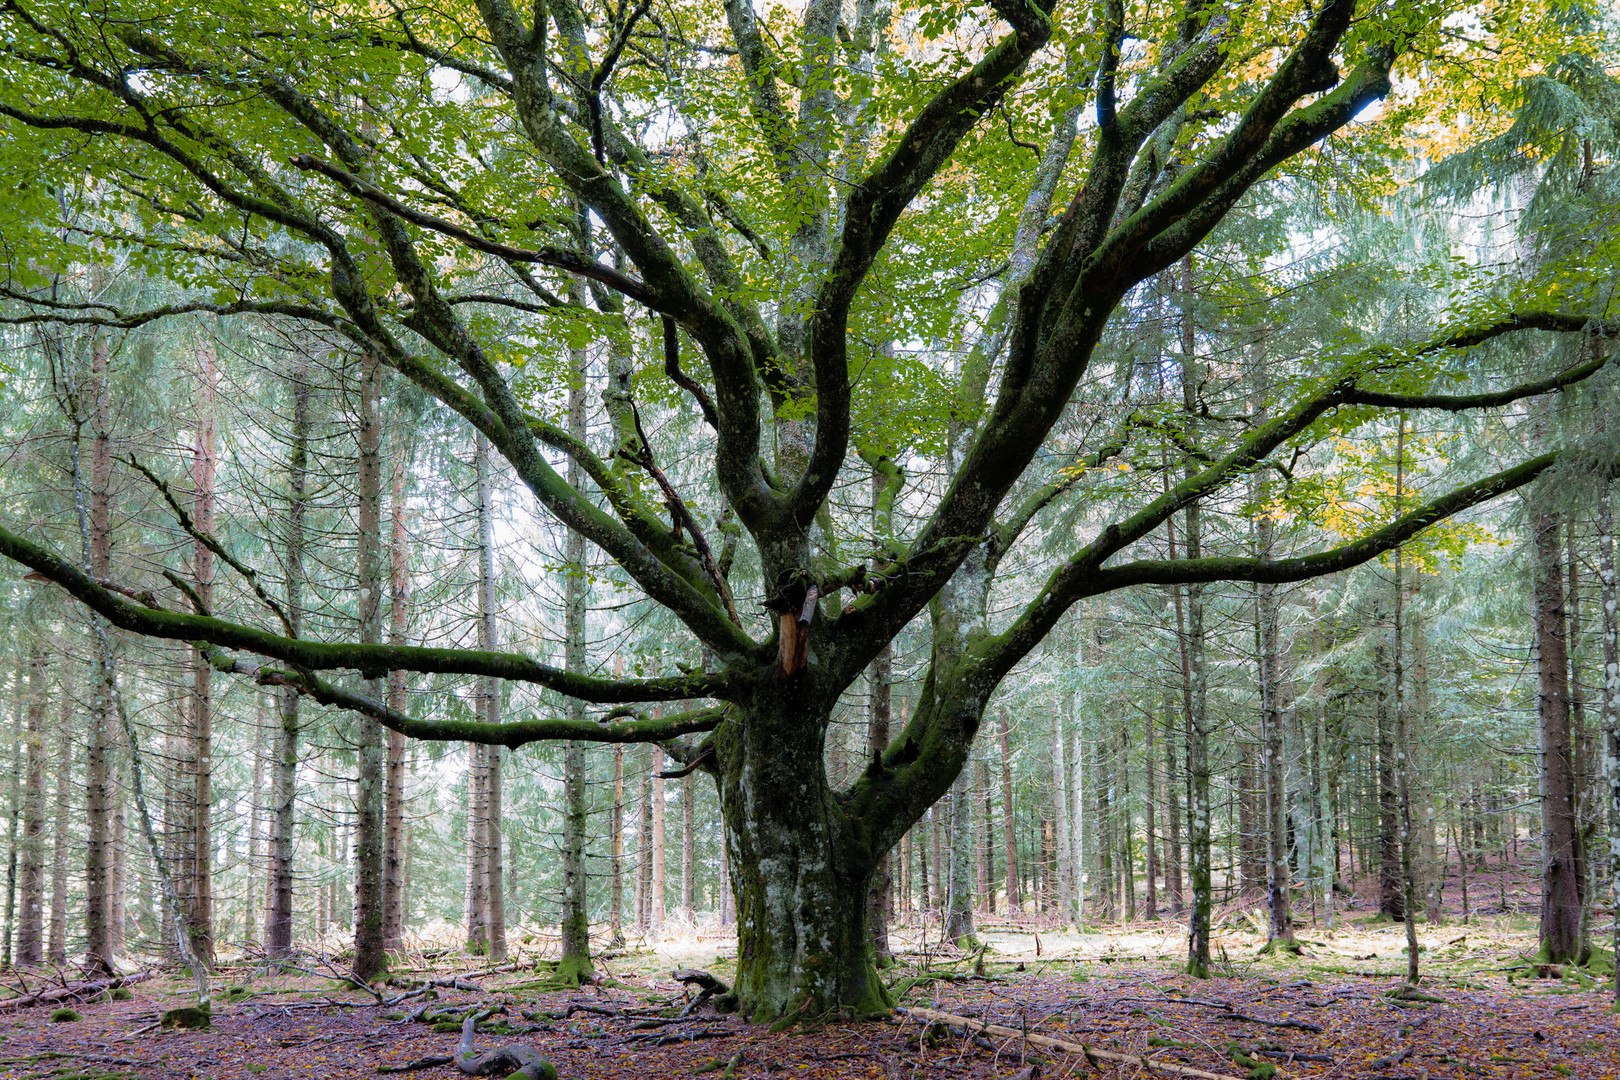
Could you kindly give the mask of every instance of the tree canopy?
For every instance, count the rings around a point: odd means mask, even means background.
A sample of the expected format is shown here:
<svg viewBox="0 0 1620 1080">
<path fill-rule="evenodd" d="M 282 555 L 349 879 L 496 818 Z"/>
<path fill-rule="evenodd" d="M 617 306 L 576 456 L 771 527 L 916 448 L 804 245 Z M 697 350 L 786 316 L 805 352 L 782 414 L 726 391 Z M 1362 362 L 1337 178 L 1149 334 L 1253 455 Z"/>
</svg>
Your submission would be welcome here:
<svg viewBox="0 0 1620 1080">
<path fill-rule="evenodd" d="M 1333 541 L 1255 553 L 1164 541 L 1179 517 L 1274 477 L 1292 512 L 1322 493 L 1335 439 L 1402 409 L 1484 414 L 1579 386 L 1607 365 L 1607 348 L 1494 350 L 1503 339 L 1542 334 L 1600 343 L 1620 331 L 1605 283 L 1612 236 L 1554 251 L 1515 286 L 1485 286 L 1462 271 L 1436 277 L 1430 304 L 1399 319 L 1348 287 L 1295 351 L 1270 363 L 1258 348 L 1240 389 L 1198 325 L 1201 246 L 1265 283 L 1313 230 L 1342 230 L 1412 173 L 1410 149 L 1443 147 L 1455 128 L 1446 110 L 1508 100 L 1555 58 L 1583 53 L 1582 26 L 1559 6 L 1418 2 L 1213 4 L 889 3 L 538 3 L 526 11 L 500 0 L 446 6 L 4 1 L 0 231 L 8 322 L 112 337 L 190 313 L 264 320 L 387 367 L 485 436 L 540 506 L 601 551 L 681 627 L 699 664 L 636 678 L 581 673 L 517 653 L 299 635 L 268 585 L 225 610 L 100 573 L 12 522 L 0 528 L 0 549 L 127 632 L 198 643 L 216 666 L 359 711 L 408 736 L 514 746 L 540 739 L 665 743 L 718 781 L 742 926 L 738 994 L 751 1014 L 884 1004 L 867 957 L 864 893 L 877 861 L 957 777 L 995 689 L 1079 601 L 1132 586 L 1294 582 L 1361 564 L 1556 467 L 1554 444 L 1466 464 L 1420 501 L 1386 503 Z M 832 708 L 904 628 L 923 618 L 932 637 L 922 695 L 904 730 L 843 790 L 829 785 L 822 757 Z M 612 709 L 602 715 L 487 722 L 404 713 L 332 673 L 399 670 L 516 679 Z M 564 422 L 570 350 L 584 348 L 600 368 L 604 423 L 585 439 Z M 1121 310 L 1178 316 L 1177 335 L 1136 334 Z M 648 425 L 655 415 L 689 429 L 678 467 Z M 1280 191 L 1323 206 L 1315 220 L 1285 217 L 1267 204 Z M 1009 582 L 1007 558 L 1040 548 L 1040 580 Z M 684 702 L 657 716 L 634 707 Z"/>
</svg>

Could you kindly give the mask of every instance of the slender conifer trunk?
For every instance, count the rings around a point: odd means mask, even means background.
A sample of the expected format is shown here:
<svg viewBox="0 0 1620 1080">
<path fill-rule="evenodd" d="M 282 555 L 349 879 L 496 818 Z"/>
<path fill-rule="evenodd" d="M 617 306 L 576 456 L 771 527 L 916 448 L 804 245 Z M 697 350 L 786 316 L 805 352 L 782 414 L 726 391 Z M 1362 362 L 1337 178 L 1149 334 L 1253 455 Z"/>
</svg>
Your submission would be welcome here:
<svg viewBox="0 0 1620 1080">
<path fill-rule="evenodd" d="M 380 722 L 368 716 L 355 714 L 359 763 L 355 800 L 355 875 L 353 975 L 365 982 L 386 971 L 383 925 L 382 890 L 384 843 L 384 742 Z M 379 645 L 382 640 L 382 599 L 384 580 L 381 546 L 382 481 L 379 364 L 369 352 L 361 357 L 357 484 L 359 549 L 357 573 L 360 641 Z M 364 679 L 365 693 L 374 700 L 382 698 L 382 678 Z"/>
<path fill-rule="evenodd" d="M 385 794 L 383 903 L 384 948 L 394 952 L 402 947 L 405 923 L 404 888 L 404 793 L 406 748 L 404 735 L 390 730 L 387 735 Z M 390 564 L 390 644 L 406 645 L 410 594 L 409 559 L 404 499 L 406 456 L 402 448 L 396 450 L 392 473 L 390 508 L 391 515 Z M 405 712 L 408 672 L 393 669 L 388 676 L 388 706 L 398 712 Z"/>
<path fill-rule="evenodd" d="M 1535 616 L 1541 768 L 1542 857 L 1540 939 L 1544 956 L 1549 963 L 1584 962 L 1586 949 L 1581 924 L 1585 884 L 1581 833 L 1576 817 L 1574 757 L 1570 727 L 1567 650 L 1562 557 L 1562 516 L 1544 508 L 1533 518 Z"/>
<path fill-rule="evenodd" d="M 294 886 L 294 833 L 296 825 L 296 781 L 300 735 L 300 696 L 294 688 L 284 688 L 279 699 L 279 723 L 272 766 L 271 797 L 270 879 L 264 932 L 266 955 L 274 960 L 290 956 L 292 945 Z M 302 633 L 305 538 L 307 511 L 308 457 L 312 426 L 308 359 L 300 357 L 290 379 L 292 394 L 292 421 L 288 468 L 288 501 L 284 526 L 285 604 L 291 637 Z"/>
<path fill-rule="evenodd" d="M 24 966 L 35 965 L 43 960 L 44 849 L 45 714 L 48 694 L 49 656 L 42 647 L 36 647 L 30 657 L 25 737 L 26 749 L 23 773 L 23 797 L 20 848 L 20 909 L 15 956 L 16 964 Z"/>
</svg>

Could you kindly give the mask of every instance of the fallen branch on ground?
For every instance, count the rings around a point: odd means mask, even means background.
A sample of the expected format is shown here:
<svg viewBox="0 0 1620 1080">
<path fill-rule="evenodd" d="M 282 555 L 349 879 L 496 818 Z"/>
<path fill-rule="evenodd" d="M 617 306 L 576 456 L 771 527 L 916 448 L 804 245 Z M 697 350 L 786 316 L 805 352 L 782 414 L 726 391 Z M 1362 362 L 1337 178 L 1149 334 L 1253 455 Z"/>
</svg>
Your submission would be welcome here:
<svg viewBox="0 0 1620 1080">
<path fill-rule="evenodd" d="M 401 1073 L 437 1067 L 454 1063 L 455 1059 L 452 1055 L 439 1055 L 420 1058 L 410 1062 L 399 1065 L 377 1065 L 377 1073 Z"/>
<path fill-rule="evenodd" d="M 154 976 L 154 972 L 149 970 L 112 978 L 76 983 L 39 990 L 27 995 L 0 1001 L 0 1014 L 13 1012 L 24 1008 L 86 1000 L 108 991 L 147 980 Z"/>
<path fill-rule="evenodd" d="M 935 1021 L 995 1036 L 1022 1039 L 1031 1045 L 1072 1054 L 1081 1054 L 1088 1061 L 1105 1061 L 1139 1066 L 1148 1071 L 1172 1076 L 1189 1077 L 1199 1080 L 1240 1080 L 1235 1077 L 1192 1068 L 1153 1061 L 1144 1055 L 1130 1055 L 1095 1049 L 1083 1044 L 1071 1043 L 1053 1038 L 1024 1032 L 1012 1027 L 987 1023 L 956 1015 L 919 1007 L 906 1007 L 895 1010 L 923 1021 Z"/>
</svg>

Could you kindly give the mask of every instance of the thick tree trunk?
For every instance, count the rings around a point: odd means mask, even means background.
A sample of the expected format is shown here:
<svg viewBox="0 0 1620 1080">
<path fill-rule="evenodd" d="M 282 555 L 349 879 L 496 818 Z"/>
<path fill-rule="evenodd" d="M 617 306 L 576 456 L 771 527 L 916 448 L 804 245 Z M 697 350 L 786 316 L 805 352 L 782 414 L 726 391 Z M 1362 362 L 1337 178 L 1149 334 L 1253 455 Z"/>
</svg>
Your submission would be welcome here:
<svg viewBox="0 0 1620 1080">
<path fill-rule="evenodd" d="M 756 691 L 756 699 L 735 724 L 723 724 L 715 733 L 719 790 L 727 826 L 728 859 L 737 901 L 739 948 L 735 989 L 744 1014 L 754 1019 L 771 1019 L 802 1008 L 811 1015 L 843 1011 L 857 1016 L 886 1010 L 892 1004 L 873 964 L 868 909 L 869 885 L 876 861 L 828 784 L 824 768 L 825 710 L 800 684 L 805 678 L 776 676 Z"/>
<path fill-rule="evenodd" d="M 296 825 L 296 774 L 299 756 L 300 726 L 300 694 L 289 686 L 279 697 L 279 721 L 271 783 L 272 821 L 270 847 L 270 877 L 264 934 L 266 954 L 271 960 L 289 957 L 292 946 L 294 886 L 294 833 Z M 292 637 L 302 632 L 305 537 L 307 511 L 308 457 L 312 426 L 308 360 L 300 357 L 290 379 L 293 398 L 291 440 L 288 467 L 289 495 L 285 524 L 285 607 Z"/>
<path fill-rule="evenodd" d="M 1581 833 L 1575 811 L 1575 778 L 1569 713 L 1568 662 L 1563 587 L 1561 517 L 1556 512 L 1542 511 L 1534 519 L 1535 570 L 1534 583 L 1541 773 L 1542 844 L 1540 942 L 1547 962 L 1584 962 L 1586 949 L 1581 923 L 1585 882 Z"/>
<path fill-rule="evenodd" d="M 356 818 L 353 975 L 366 982 L 387 970 L 383 935 L 382 885 L 384 846 L 384 743 L 381 725 L 375 718 L 356 714 L 358 777 L 355 795 Z M 381 545 L 382 480 L 379 364 L 368 352 L 361 359 L 357 484 L 359 638 L 364 643 L 382 643 L 382 601 L 384 578 Z M 381 678 L 363 680 L 364 692 L 375 701 L 383 696 Z"/>
</svg>

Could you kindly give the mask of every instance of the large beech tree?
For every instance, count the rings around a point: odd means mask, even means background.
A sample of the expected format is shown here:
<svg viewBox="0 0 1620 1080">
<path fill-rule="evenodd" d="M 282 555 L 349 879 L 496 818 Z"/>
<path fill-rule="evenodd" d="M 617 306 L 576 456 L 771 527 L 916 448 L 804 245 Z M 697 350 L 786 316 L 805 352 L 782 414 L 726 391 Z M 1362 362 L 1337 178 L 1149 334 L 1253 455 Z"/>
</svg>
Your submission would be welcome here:
<svg viewBox="0 0 1620 1080">
<path fill-rule="evenodd" d="M 1470 348 L 1516 330 L 1610 334 L 1615 326 L 1568 302 L 1476 311 L 1424 342 L 1332 354 L 1297 376 L 1273 378 L 1268 419 L 1226 423 L 1181 389 L 1087 446 L 1061 432 L 1066 408 L 1097 388 L 1091 361 L 1126 293 L 1189 255 L 1259 181 L 1291 167 L 1389 93 L 1397 63 L 1432 72 L 1471 48 L 1442 1 L 1052 5 L 1046 0 L 907 5 L 819 0 L 764 12 L 745 0 L 625 4 L 464 0 L 430 7 L 261 1 L 3 0 L 0 90 L 10 319 L 129 329 L 189 311 L 303 322 L 407 378 L 476 427 L 546 511 L 604 553 L 684 628 L 703 666 L 635 678 L 600 677 L 514 653 L 309 639 L 252 610 L 193 613 L 11 528 L 0 529 L 0 553 L 49 578 L 126 632 L 197 642 L 216 666 L 359 712 L 411 737 L 515 747 L 540 739 L 661 743 L 718 783 L 738 922 L 738 1001 L 755 1018 L 804 1008 L 869 1013 L 888 1004 L 870 958 L 867 890 L 881 859 L 957 778 L 996 686 L 1078 600 L 1134 585 L 1294 581 L 1359 564 L 1554 467 L 1554 449 L 1460 484 L 1349 543 L 1293 557 L 1154 558 L 1150 539 L 1177 516 L 1310 445 L 1327 429 L 1396 409 L 1486 410 L 1575 385 L 1601 368 L 1604 356 L 1467 396 L 1436 390 L 1471 365 Z M 919 616 L 932 627 L 931 663 L 903 730 L 841 791 L 828 784 L 823 748 L 835 702 Z M 1090 469 L 1116 459 L 1162 460 L 1176 463 L 1071 548 L 1013 614 L 989 614 L 996 573 L 1045 508 L 1082 490 Z M 606 709 L 600 717 L 466 722 L 402 714 L 330 673 L 351 670 L 372 681 L 393 669 L 522 680 Z M 979 281 L 978 337 L 950 369 L 906 367 L 903 357 L 932 334 L 906 298 L 949 291 L 970 244 L 998 248 Z M 701 416 L 713 486 L 682 491 L 656 461 L 633 394 L 687 395 Z M 580 439 L 547 405 L 567 384 L 558 341 L 596 338 L 610 357 L 604 445 Z M 60 275 L 118 258 L 171 285 L 164 301 L 144 308 L 60 289 Z M 866 489 L 876 473 L 878 519 L 832 512 L 841 477 Z M 730 575 L 746 563 L 767 610 L 736 602 Z M 907 483 L 918 454 L 942 463 L 943 483 Z M 1507 33 L 1526 34 L 1538 16 L 1521 4 Z M 926 446 L 909 433 L 938 421 L 941 436 Z M 628 354 L 657 356 L 637 378 Z M 1469 25 L 1499 27 L 1490 4 Z M 1421 112 L 1406 104 L 1379 132 Z"/>
</svg>

